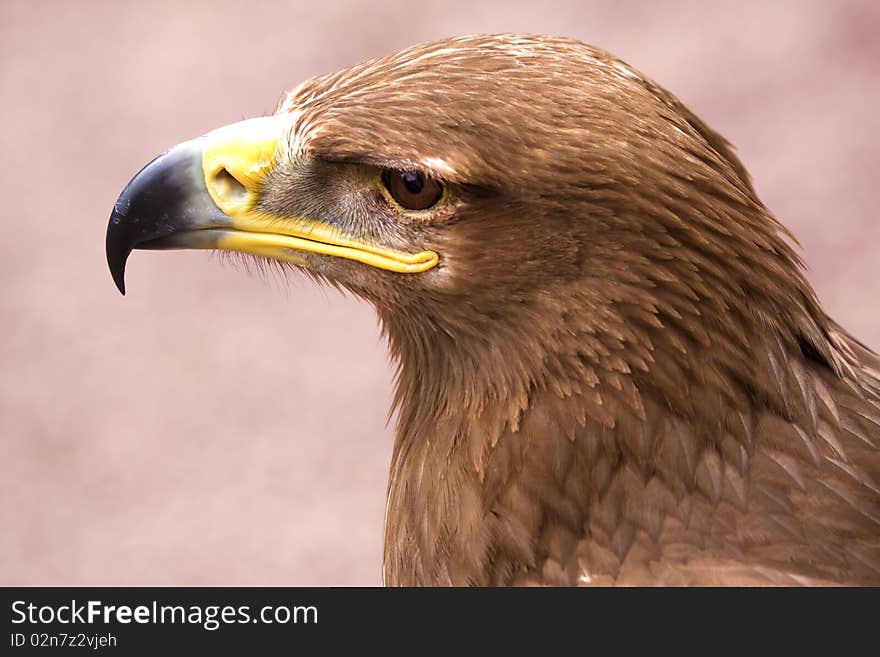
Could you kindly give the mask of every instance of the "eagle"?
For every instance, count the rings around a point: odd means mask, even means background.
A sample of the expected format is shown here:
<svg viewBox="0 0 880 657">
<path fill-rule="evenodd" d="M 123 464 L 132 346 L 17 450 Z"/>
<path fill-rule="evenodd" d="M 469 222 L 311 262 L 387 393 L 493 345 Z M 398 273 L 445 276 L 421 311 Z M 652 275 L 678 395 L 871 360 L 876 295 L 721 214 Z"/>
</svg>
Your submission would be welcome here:
<svg viewBox="0 0 880 657">
<path fill-rule="evenodd" d="M 662 86 L 603 50 L 560 36 L 500 34 L 448 38 L 305 81 L 283 97 L 273 115 L 237 122 L 176 146 L 154 159 L 130 181 L 113 207 L 106 236 L 108 268 L 123 295 L 125 263 L 132 249 L 209 249 L 247 254 L 360 296 L 375 308 L 396 369 L 393 408 L 396 430 L 387 491 L 383 575 L 386 585 L 879 585 L 880 575 L 880 358 L 826 315 L 805 276 L 793 237 L 762 203 L 733 147 Z"/>
</svg>

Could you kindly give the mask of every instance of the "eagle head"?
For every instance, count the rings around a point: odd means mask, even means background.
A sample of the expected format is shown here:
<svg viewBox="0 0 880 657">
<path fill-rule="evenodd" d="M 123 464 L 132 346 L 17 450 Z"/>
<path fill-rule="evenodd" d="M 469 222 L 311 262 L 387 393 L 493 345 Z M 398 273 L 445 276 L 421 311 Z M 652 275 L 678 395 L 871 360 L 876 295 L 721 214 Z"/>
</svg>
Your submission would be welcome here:
<svg viewBox="0 0 880 657">
<path fill-rule="evenodd" d="M 114 207 L 107 232 L 107 260 L 121 292 L 126 260 L 133 249 L 210 249 L 243 253 L 301 271 L 366 299 L 376 308 L 398 367 L 395 406 L 399 410 L 386 525 L 386 580 L 392 583 L 579 582 L 579 571 L 625 579 L 630 546 L 641 540 L 642 555 L 660 555 L 664 545 L 696 545 L 710 535 L 717 543 L 672 562 L 779 563 L 786 572 L 794 561 L 826 578 L 861 577 L 827 536 L 826 526 L 845 517 L 851 537 L 865 531 L 853 509 L 877 503 L 861 470 L 840 466 L 843 450 L 828 427 L 845 425 L 854 437 L 862 419 L 880 416 L 877 403 L 876 356 L 840 330 L 821 310 L 783 228 L 761 203 L 732 147 L 668 92 L 619 59 L 581 42 L 546 36 L 492 35 L 446 39 L 309 80 L 284 96 L 274 114 L 220 128 L 162 153 L 131 180 Z M 796 539 L 778 538 L 765 519 L 788 513 L 780 528 L 804 528 Z M 827 476 L 836 482 L 800 498 L 799 487 Z M 866 464 L 875 453 L 848 449 Z M 724 495 L 730 497 L 728 511 L 715 513 Z M 808 475 L 790 474 L 801 460 Z M 701 526 L 701 539 L 682 533 Z"/>
<path fill-rule="evenodd" d="M 796 302 L 791 318 L 765 314 L 789 339 L 804 339 L 823 352 L 821 329 L 811 315 L 815 304 L 780 227 L 757 199 L 744 168 L 725 142 L 668 93 L 623 62 L 587 44 L 561 38 L 497 35 L 449 39 L 416 47 L 305 82 L 284 97 L 274 115 L 231 124 L 173 148 L 150 163 L 129 183 L 113 210 L 107 235 L 107 258 L 116 283 L 123 292 L 125 262 L 132 249 L 196 248 L 235 251 L 298 267 L 314 277 L 348 289 L 374 303 L 395 344 L 452 336 L 476 363 L 497 347 L 498 334 L 551 331 L 569 304 L 581 309 L 583 329 L 602 330 L 612 324 L 635 326 L 666 307 L 675 322 L 683 309 L 689 334 L 729 324 L 732 304 L 751 294 L 755 312 L 775 302 Z M 741 308 L 744 322 L 755 314 Z"/>
</svg>

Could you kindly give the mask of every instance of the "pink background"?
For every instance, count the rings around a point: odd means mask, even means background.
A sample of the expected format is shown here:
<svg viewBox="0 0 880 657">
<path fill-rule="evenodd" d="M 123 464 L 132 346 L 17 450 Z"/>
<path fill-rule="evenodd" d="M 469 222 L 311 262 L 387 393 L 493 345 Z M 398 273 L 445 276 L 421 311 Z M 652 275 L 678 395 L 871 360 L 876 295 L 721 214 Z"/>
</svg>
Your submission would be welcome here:
<svg viewBox="0 0 880 657">
<path fill-rule="evenodd" d="M 880 348 L 880 226 L 877 222 L 880 149 L 880 2 L 860 2 L 474 2 L 66 2 L 0 0 L 0 191 L 3 232 L 0 254 L 0 584 L 233 584 L 372 585 L 380 582 L 383 505 L 393 432 L 385 425 L 392 375 L 370 307 L 297 279 L 287 282 L 246 274 L 201 252 L 133 254 L 125 299 L 115 291 L 104 261 L 104 231 L 111 207 L 125 183 L 151 156 L 180 141 L 231 121 L 270 112 L 282 91 L 304 79 L 423 41 L 456 34 L 496 31 L 548 32 L 579 38 L 611 50 L 667 87 L 737 146 L 765 202 L 800 238 L 816 289 L 829 312 L 870 346 Z"/>
</svg>

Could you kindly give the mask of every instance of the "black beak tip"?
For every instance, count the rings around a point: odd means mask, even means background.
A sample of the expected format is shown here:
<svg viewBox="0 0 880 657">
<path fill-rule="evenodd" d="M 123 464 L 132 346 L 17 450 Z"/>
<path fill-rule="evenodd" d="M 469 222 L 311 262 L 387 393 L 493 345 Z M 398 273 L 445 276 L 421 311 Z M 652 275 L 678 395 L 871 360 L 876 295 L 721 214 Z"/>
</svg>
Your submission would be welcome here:
<svg viewBox="0 0 880 657">
<path fill-rule="evenodd" d="M 106 233 L 106 259 L 112 278 L 120 293 L 125 294 L 125 271 L 127 260 L 134 248 L 166 248 L 158 245 L 158 240 L 170 237 L 179 232 L 185 232 L 195 227 L 225 225 L 230 219 L 217 208 L 206 187 L 202 166 L 203 144 L 197 139 L 179 145 L 156 157 L 129 181 L 115 203 L 110 215 Z"/>
<path fill-rule="evenodd" d="M 121 294 L 125 296 L 125 269 L 127 260 L 132 248 L 125 230 L 120 227 L 120 218 L 115 210 L 111 215 L 106 238 L 106 252 L 107 262 L 114 282 Z"/>
<path fill-rule="evenodd" d="M 126 292 L 125 293 L 124 273 L 121 269 L 120 272 L 113 275 L 114 282 L 122 296 L 125 296 Z"/>
</svg>

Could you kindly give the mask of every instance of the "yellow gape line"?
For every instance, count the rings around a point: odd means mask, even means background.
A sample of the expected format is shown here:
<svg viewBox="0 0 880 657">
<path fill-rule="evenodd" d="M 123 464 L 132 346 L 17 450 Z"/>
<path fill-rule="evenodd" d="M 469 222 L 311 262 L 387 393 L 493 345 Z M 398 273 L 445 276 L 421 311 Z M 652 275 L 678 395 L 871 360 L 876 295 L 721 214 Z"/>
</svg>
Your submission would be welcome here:
<svg viewBox="0 0 880 657">
<path fill-rule="evenodd" d="M 435 266 L 439 260 L 438 255 L 432 251 L 426 251 L 416 254 L 403 254 L 373 247 L 357 248 L 314 241 L 293 235 L 259 232 L 249 232 L 238 230 L 229 231 L 221 230 L 214 248 L 261 255 L 303 264 L 303 260 L 290 251 L 308 252 L 345 258 L 390 271 L 402 273 L 416 273 L 425 271 Z"/>
<path fill-rule="evenodd" d="M 253 119 L 223 127 L 206 135 L 202 159 L 205 184 L 213 202 L 231 219 L 232 229 L 219 228 L 207 231 L 191 242 L 197 248 L 212 248 L 254 254 L 304 264 L 292 250 L 341 257 L 397 273 L 419 273 L 433 268 L 440 260 L 436 252 L 428 251 L 411 254 L 364 243 L 346 236 L 329 225 L 309 219 L 267 215 L 255 210 L 261 185 L 266 174 L 282 155 L 279 148 L 286 147 L 286 139 L 282 139 L 287 125 L 282 115 Z"/>
</svg>

